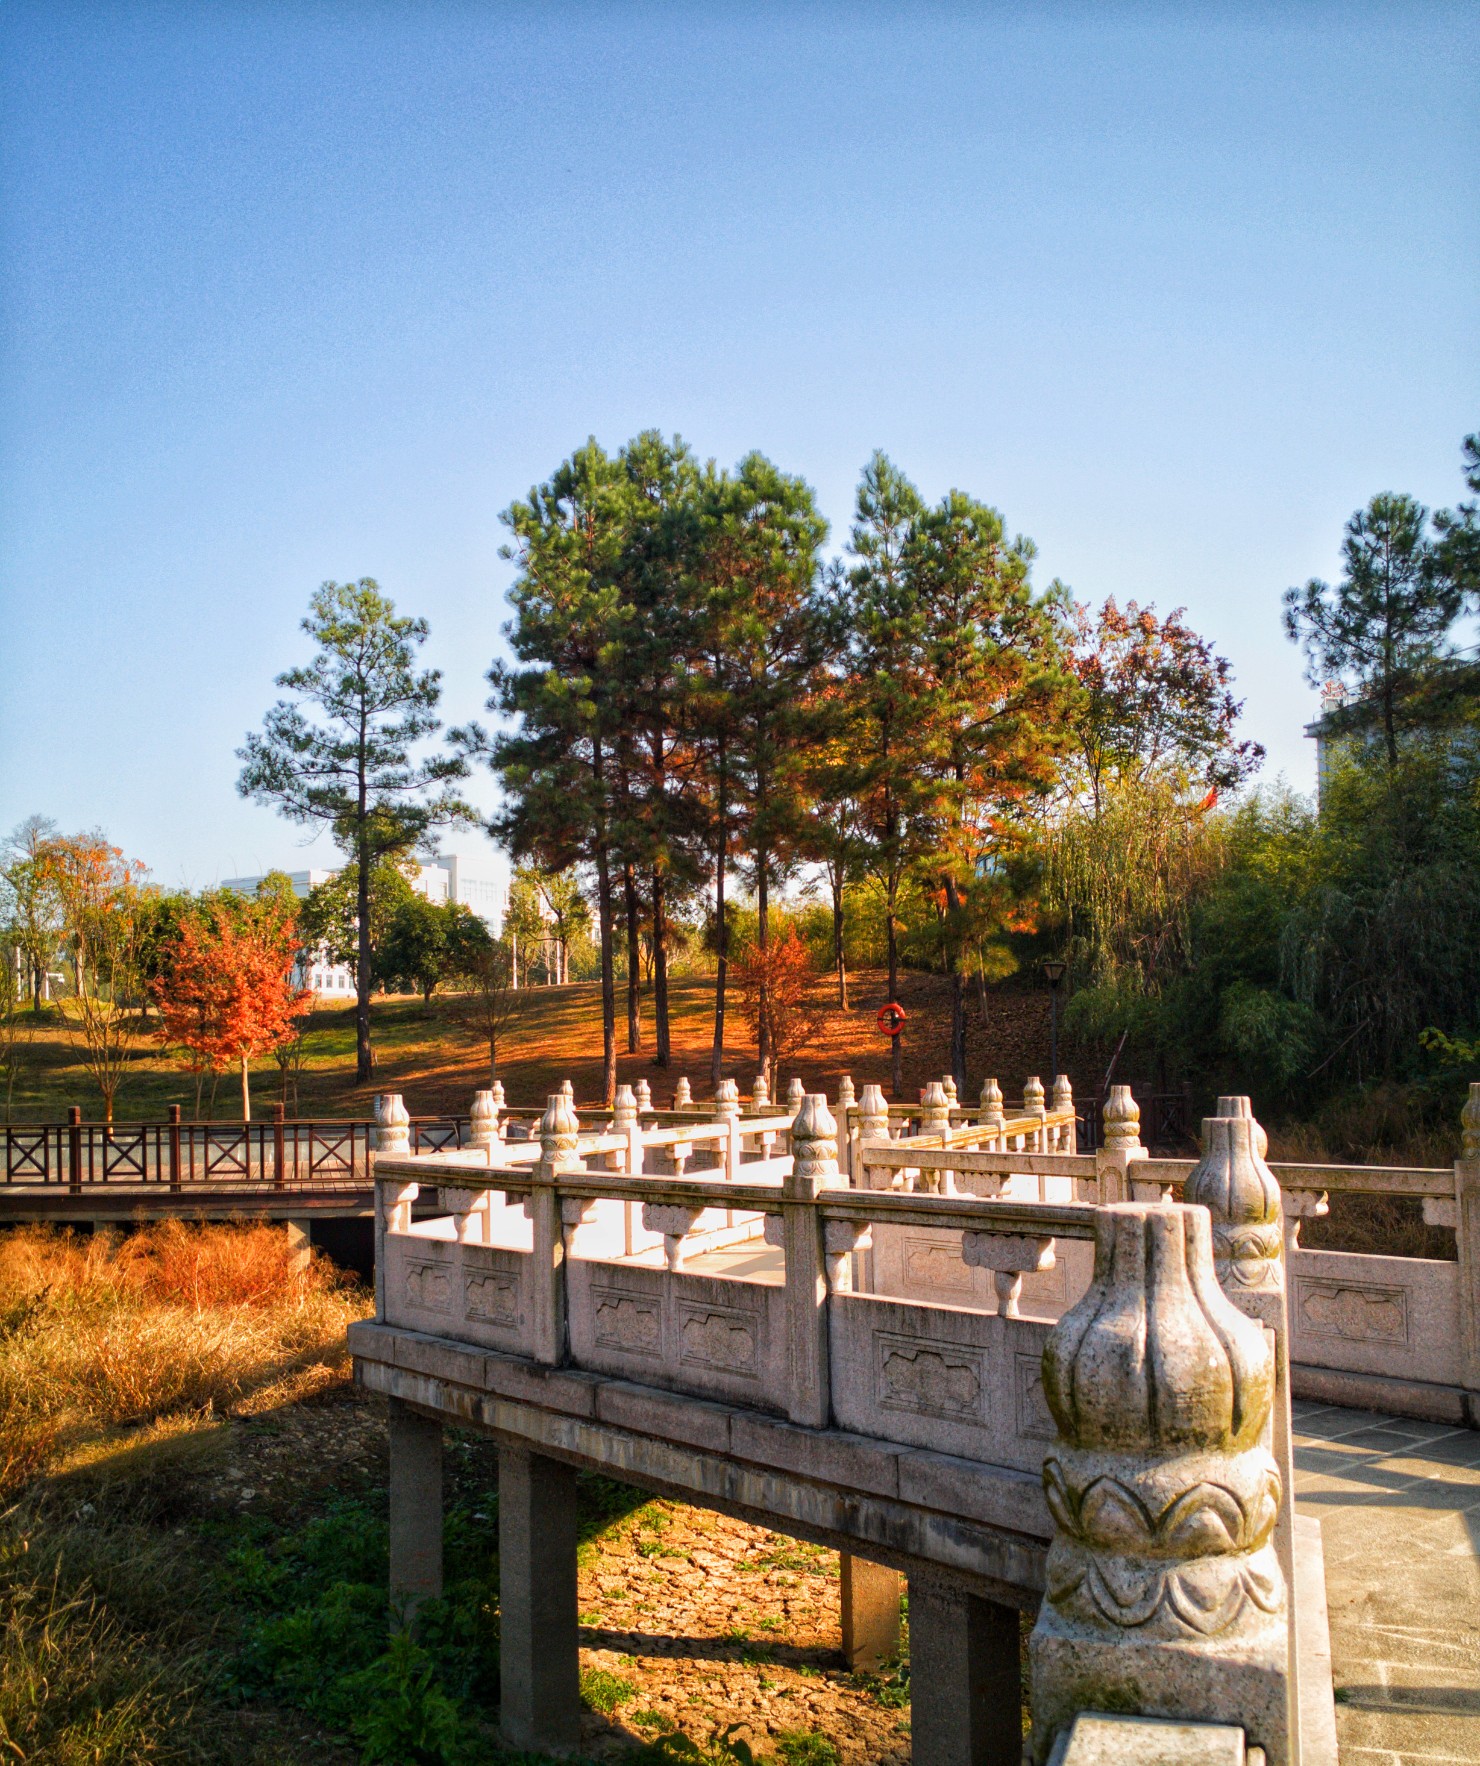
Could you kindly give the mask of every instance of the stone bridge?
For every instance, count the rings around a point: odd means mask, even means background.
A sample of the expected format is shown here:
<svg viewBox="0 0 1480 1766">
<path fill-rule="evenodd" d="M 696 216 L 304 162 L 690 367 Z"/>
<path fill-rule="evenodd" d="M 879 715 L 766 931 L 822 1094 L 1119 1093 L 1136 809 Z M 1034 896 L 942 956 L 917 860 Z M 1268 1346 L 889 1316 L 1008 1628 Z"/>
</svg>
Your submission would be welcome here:
<svg viewBox="0 0 1480 1766">
<path fill-rule="evenodd" d="M 440 1450 L 444 1422 L 491 1433 L 500 1447 L 502 1726 L 511 1745 L 559 1752 L 576 1746 L 579 1728 L 574 1470 L 584 1467 L 836 1548 L 843 1554 L 843 1644 L 857 1661 L 897 1636 L 899 1577 L 908 1581 L 913 1708 L 913 1757 L 932 1766 L 1019 1762 L 1022 1753 L 1019 1612 L 1038 1612 L 1031 1648 L 1032 1760 L 1150 1759 L 1172 1731 L 1128 1731 L 1125 1719 L 1193 1724 L 1199 1760 L 1334 1761 L 1319 1543 L 1294 1525 L 1286 1262 L 1296 1242 L 1246 1099 L 1222 1099 L 1199 1163 L 1151 1161 L 1139 1144 L 1134 1100 L 1117 1087 L 1097 1155 L 1074 1152 L 1072 1099 L 1031 1094 L 1011 1117 L 991 1086 L 973 1120 L 938 1086 L 893 1120 L 875 1086 L 841 1101 L 842 1131 L 821 1094 L 743 1111 L 731 1081 L 710 1113 L 644 1113 L 630 1092 L 583 1130 L 566 1092 L 552 1096 L 534 1139 L 507 1139 L 486 1094 L 476 1106 L 472 1147 L 416 1157 L 399 1150 L 392 1107 L 377 1158 L 377 1316 L 351 1332 L 358 1380 L 392 1401 L 392 1589 L 407 1601 L 441 1588 Z M 1451 1179 L 1458 1198 L 1474 1160 Z"/>
</svg>

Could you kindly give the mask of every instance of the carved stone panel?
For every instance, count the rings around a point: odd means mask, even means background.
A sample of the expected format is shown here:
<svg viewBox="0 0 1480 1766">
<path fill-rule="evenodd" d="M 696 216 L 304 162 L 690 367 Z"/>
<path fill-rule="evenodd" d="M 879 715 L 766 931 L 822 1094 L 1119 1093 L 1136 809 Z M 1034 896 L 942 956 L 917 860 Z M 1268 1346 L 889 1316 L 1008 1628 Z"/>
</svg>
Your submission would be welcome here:
<svg viewBox="0 0 1480 1766">
<path fill-rule="evenodd" d="M 443 1263 L 408 1258 L 405 1265 L 405 1290 L 408 1303 L 417 1310 L 450 1316 L 452 1312 L 453 1288 L 452 1271 Z"/>
<path fill-rule="evenodd" d="M 1051 1442 L 1056 1439 L 1057 1431 L 1043 1392 L 1042 1355 L 1018 1352 L 1015 1356 L 1016 1425 L 1019 1436 L 1029 1440 Z"/>
<path fill-rule="evenodd" d="M 1297 1284 L 1298 1320 L 1305 1334 L 1316 1337 L 1330 1337 L 1355 1342 L 1406 1345 L 1408 1341 L 1408 1300 L 1406 1288 L 1335 1279 L 1323 1280 L 1301 1277 Z"/>
<path fill-rule="evenodd" d="M 680 1302 L 675 1309 L 680 1365 L 721 1370 L 754 1379 L 758 1373 L 758 1316 L 743 1309 Z"/>
<path fill-rule="evenodd" d="M 663 1352 L 660 1302 L 648 1296 L 630 1292 L 609 1283 L 593 1283 L 592 1290 L 595 1341 L 598 1346 L 625 1354 L 661 1361 Z"/>
<path fill-rule="evenodd" d="M 937 1295 L 944 1299 L 970 1300 L 976 1284 L 973 1272 L 963 1263 L 958 1242 L 934 1235 L 906 1233 L 902 1241 L 902 1270 L 905 1287 L 910 1292 Z"/>
<path fill-rule="evenodd" d="M 983 1423 L 986 1419 L 986 1376 L 983 1353 L 980 1349 L 881 1331 L 874 1332 L 877 1401 L 882 1409 L 911 1412 L 949 1421 Z"/>
<path fill-rule="evenodd" d="M 491 1272 L 464 1272 L 464 1289 L 466 1316 L 470 1321 L 514 1328 L 518 1323 L 518 1280 L 511 1271 L 496 1270 Z"/>
</svg>

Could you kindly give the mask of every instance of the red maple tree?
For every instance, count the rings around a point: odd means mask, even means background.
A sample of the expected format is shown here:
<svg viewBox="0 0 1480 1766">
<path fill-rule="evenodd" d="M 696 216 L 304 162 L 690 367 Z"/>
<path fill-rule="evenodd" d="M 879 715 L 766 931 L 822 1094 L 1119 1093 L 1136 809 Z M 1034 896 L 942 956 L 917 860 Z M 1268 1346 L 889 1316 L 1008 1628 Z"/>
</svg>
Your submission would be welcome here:
<svg viewBox="0 0 1480 1766">
<path fill-rule="evenodd" d="M 241 913 L 194 916 L 183 923 L 152 991 L 161 1011 L 160 1040 L 184 1051 L 188 1064 L 199 1074 L 240 1066 L 243 1121 L 251 1121 L 249 1062 L 292 1040 L 298 1031 L 297 1020 L 311 1004 L 312 993 L 291 983 L 297 935 L 292 919 L 255 902 Z"/>
</svg>

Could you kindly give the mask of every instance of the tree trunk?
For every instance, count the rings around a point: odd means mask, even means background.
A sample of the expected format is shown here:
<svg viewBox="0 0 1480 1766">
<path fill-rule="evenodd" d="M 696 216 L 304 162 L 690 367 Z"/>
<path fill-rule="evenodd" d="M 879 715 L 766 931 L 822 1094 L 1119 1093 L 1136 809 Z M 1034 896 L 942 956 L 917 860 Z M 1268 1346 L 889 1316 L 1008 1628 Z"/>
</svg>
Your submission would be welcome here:
<svg viewBox="0 0 1480 1766">
<path fill-rule="evenodd" d="M 843 885 L 841 881 L 830 878 L 832 885 L 834 954 L 838 991 L 838 1004 L 844 1011 L 848 1009 L 847 977 L 844 938 L 844 912 Z"/>
<path fill-rule="evenodd" d="M 763 851 L 757 852 L 757 950 L 759 958 L 759 980 L 757 1021 L 758 1037 L 757 1058 L 762 1071 L 770 1073 L 773 1061 L 771 1027 L 769 1019 L 770 1001 L 766 957 L 769 947 L 768 905 L 768 871 L 767 854 Z"/>
<path fill-rule="evenodd" d="M 370 1036 L 371 941 L 369 901 L 371 858 L 368 842 L 363 838 L 358 842 L 356 907 L 357 917 L 356 1017 L 356 1084 L 367 1084 L 372 1076 L 372 1058 Z"/>
<path fill-rule="evenodd" d="M 639 912 L 633 864 L 628 860 L 623 866 L 623 886 L 626 929 L 627 967 L 627 1048 L 629 1054 L 637 1053 L 641 1048 L 639 1005 L 641 981 L 639 939 Z"/>
<path fill-rule="evenodd" d="M 614 1106 L 617 1078 L 617 1060 L 615 1026 L 615 1002 L 613 932 L 613 893 L 608 853 L 603 842 L 598 848 L 596 858 L 598 881 L 598 913 L 601 969 L 603 1051 L 603 1094 L 605 1108 Z"/>
<path fill-rule="evenodd" d="M 945 881 L 947 904 L 946 948 L 947 964 L 951 982 L 951 1022 L 950 1051 L 951 1069 L 960 1098 L 966 1097 L 966 1054 L 965 1039 L 964 976 L 952 921 L 957 920 L 960 898 L 954 879 L 948 876 Z"/>
<path fill-rule="evenodd" d="M 728 811 L 725 748 L 721 741 L 719 753 L 717 783 L 717 808 L 718 836 L 716 846 L 716 938 L 717 956 L 713 1036 L 711 1060 L 711 1085 L 717 1088 L 723 1076 L 723 1071 L 728 945 L 726 914 L 727 817 Z"/>
<path fill-rule="evenodd" d="M 664 882 L 661 871 L 655 868 L 652 874 L 652 931 L 656 1054 L 654 1064 L 660 1068 L 667 1068 L 670 1062 L 671 1050 L 666 942 L 667 932 Z"/>
<path fill-rule="evenodd" d="M 899 989 L 899 966 L 897 909 L 897 884 L 891 883 L 887 913 L 887 957 L 889 1002 L 897 1002 Z M 891 1094 L 898 1101 L 902 1091 L 902 1060 L 903 1030 L 890 1038 Z"/>
<path fill-rule="evenodd" d="M 242 1103 L 242 1119 L 244 1123 L 249 1123 L 251 1119 L 248 1057 L 245 1051 L 240 1058 L 240 1072 Z"/>
</svg>

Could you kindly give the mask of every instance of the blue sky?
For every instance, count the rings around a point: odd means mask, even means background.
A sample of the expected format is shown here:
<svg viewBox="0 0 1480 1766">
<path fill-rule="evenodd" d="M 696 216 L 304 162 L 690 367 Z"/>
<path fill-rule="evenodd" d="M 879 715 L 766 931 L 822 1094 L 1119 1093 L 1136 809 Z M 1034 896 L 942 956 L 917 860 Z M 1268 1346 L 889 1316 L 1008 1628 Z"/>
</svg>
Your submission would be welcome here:
<svg viewBox="0 0 1480 1766">
<path fill-rule="evenodd" d="M 1079 595 L 1178 604 L 1234 663 L 1250 733 L 1300 788 L 1314 777 L 1301 729 L 1315 702 L 1277 620 L 1286 585 L 1335 571 L 1343 521 L 1378 489 L 1457 501 L 1460 436 L 1480 426 L 1480 13 L 1465 7 L 508 5 L 76 5 L 53 0 L 0 14 L 0 829 L 36 810 L 70 827 L 100 825 L 166 882 L 192 884 L 326 853 L 234 793 L 235 750 L 273 697 L 272 675 L 304 654 L 296 623 L 320 580 L 373 574 L 404 609 L 427 615 L 451 720 L 476 712 L 505 613 L 498 513 L 590 433 L 610 445 L 655 425 L 728 462 L 754 446 L 811 480 L 840 539 L 861 464 L 882 445 L 934 496 L 954 484 L 994 502 Z"/>
</svg>

